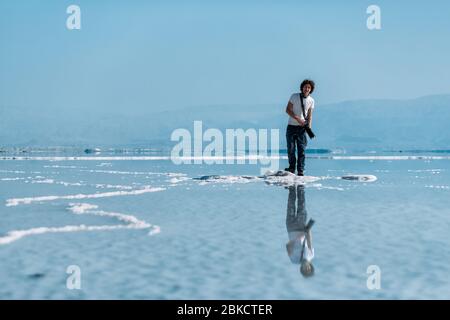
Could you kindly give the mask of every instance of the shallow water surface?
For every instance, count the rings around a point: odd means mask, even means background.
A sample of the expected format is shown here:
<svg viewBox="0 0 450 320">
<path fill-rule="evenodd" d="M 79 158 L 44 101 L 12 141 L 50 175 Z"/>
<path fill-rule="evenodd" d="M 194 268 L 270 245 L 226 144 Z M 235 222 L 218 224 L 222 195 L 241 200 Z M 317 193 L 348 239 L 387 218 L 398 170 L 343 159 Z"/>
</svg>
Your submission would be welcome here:
<svg viewBox="0 0 450 320">
<path fill-rule="evenodd" d="M 448 160 L 324 159 L 309 158 L 307 163 L 308 177 L 299 179 L 294 177 L 274 178 L 261 176 L 256 165 L 175 165 L 167 160 L 79 160 L 63 161 L 39 160 L 0 160 L 0 298 L 47 299 L 306 299 L 326 298 L 330 299 L 393 298 L 407 299 L 450 298 L 450 252 L 448 248 L 450 241 L 450 165 Z M 312 235 L 314 276 L 305 279 L 299 271 L 299 263 L 288 252 L 289 230 L 299 211 L 306 214 L 301 219 L 313 219 Z M 80 267 L 81 290 L 68 290 L 66 269 L 71 265 Z M 380 273 L 380 289 L 368 290 L 368 266 L 378 266 Z M 377 180 L 344 179 L 340 177 L 357 175 L 375 176 Z"/>
</svg>

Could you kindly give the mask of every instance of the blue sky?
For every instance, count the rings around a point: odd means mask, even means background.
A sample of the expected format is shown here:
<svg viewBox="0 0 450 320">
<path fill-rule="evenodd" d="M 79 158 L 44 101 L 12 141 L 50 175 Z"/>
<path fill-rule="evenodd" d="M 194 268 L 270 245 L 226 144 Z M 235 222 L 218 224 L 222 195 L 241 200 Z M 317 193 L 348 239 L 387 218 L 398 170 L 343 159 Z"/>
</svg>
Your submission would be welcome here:
<svg viewBox="0 0 450 320">
<path fill-rule="evenodd" d="M 0 4 L 0 103 L 5 109 L 20 106 L 44 112 L 53 108 L 72 108 L 105 110 L 156 111 L 200 105 L 257 104 L 279 103 L 283 106 L 303 78 L 309 77 L 317 81 L 316 101 L 318 105 L 345 100 L 379 98 L 411 98 L 431 94 L 450 93 L 450 18 L 450 1 L 413 2 L 409 1 L 287 1 L 120 1 L 3 0 Z M 71 3 L 81 6 L 82 30 L 66 30 L 66 9 Z M 382 30 L 369 31 L 366 26 L 366 9 L 371 3 L 381 7 Z"/>
</svg>

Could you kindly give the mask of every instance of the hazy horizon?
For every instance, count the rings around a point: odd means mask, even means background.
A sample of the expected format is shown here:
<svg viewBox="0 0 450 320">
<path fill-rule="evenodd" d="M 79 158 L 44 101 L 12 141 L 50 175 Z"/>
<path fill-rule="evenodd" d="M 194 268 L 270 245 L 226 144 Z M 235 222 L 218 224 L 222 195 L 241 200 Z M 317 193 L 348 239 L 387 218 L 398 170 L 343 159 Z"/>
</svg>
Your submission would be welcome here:
<svg viewBox="0 0 450 320">
<path fill-rule="evenodd" d="M 264 1 L 213 3 L 197 0 L 186 3 L 178 1 L 78 1 L 81 30 L 69 30 L 66 24 L 71 1 L 45 1 L 1 1 L 0 42 L 0 145 L 107 144 L 147 144 L 158 139 L 170 141 L 170 131 L 202 119 L 208 127 L 283 128 L 286 122 L 285 106 L 291 94 L 298 91 L 301 79 L 312 78 L 316 83 L 314 124 L 319 133 L 317 141 L 311 142 L 311 147 L 324 147 L 366 141 L 368 149 L 374 141 L 396 144 L 407 141 L 420 132 L 412 124 L 421 127 L 426 119 L 433 124 L 424 140 L 418 135 L 417 147 L 429 146 L 435 141 L 440 146 L 446 143 L 448 129 L 441 123 L 448 113 L 450 77 L 449 42 L 445 41 L 450 25 L 447 15 L 450 3 L 441 0 L 430 4 L 380 0 L 375 4 L 380 8 L 381 30 L 369 30 L 367 25 L 369 1 L 349 1 L 344 3 L 295 1 L 282 2 Z M 354 112 L 343 115 L 330 107 L 352 105 Z M 395 132 L 400 123 L 402 138 L 395 141 L 384 132 Z M 377 109 L 404 105 L 393 111 L 386 109 L 384 117 L 377 116 Z M 365 115 L 359 112 L 358 105 L 370 107 Z M 416 116 L 410 119 L 409 105 L 416 109 Z M 421 115 L 422 108 L 428 109 L 427 114 Z"/>
</svg>

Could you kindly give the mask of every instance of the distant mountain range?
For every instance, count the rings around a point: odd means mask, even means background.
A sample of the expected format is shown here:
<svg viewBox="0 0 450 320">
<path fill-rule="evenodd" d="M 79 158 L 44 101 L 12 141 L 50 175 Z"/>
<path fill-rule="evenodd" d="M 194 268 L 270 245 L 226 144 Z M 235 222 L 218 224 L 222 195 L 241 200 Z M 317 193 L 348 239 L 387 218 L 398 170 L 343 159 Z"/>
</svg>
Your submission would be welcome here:
<svg viewBox="0 0 450 320">
<path fill-rule="evenodd" d="M 140 147 L 156 147 L 173 145 L 169 138 L 175 128 L 184 128 L 193 131 L 193 120 L 203 120 L 203 129 L 216 128 L 223 130 L 237 128 L 280 128 L 280 148 L 285 148 L 284 133 L 288 117 L 285 113 L 285 104 L 279 105 L 244 106 L 201 106 L 154 113 L 147 112 L 132 113 L 133 108 L 124 107 L 122 111 L 107 113 L 98 111 L 94 108 L 81 112 L 77 110 L 56 110 L 44 112 L 37 108 L 31 108 L 0 106 L 0 148 L 31 146 L 41 147 L 48 146 L 109 147 L 131 146 Z M 434 95 L 408 100 L 361 100 L 322 105 L 317 101 L 312 126 L 318 138 L 308 143 L 311 148 L 376 150 L 405 149 L 450 149 L 450 95 Z"/>
</svg>

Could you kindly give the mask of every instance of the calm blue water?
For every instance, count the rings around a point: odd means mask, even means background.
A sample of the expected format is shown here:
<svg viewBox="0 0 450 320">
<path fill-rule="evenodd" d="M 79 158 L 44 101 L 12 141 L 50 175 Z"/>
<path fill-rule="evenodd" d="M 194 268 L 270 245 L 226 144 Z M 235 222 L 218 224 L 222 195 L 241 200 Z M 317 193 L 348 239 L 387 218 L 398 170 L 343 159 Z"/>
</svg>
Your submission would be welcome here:
<svg viewBox="0 0 450 320">
<path fill-rule="evenodd" d="M 0 244 L 0 299 L 292 299 L 349 299 L 382 298 L 409 299 L 450 298 L 450 160 L 337 160 L 307 159 L 308 174 L 322 179 L 305 183 L 304 192 L 305 202 L 295 203 L 306 208 L 308 218 L 316 220 L 312 229 L 315 276 L 306 279 L 299 273 L 299 265 L 291 262 L 286 247 L 289 240 L 286 223 L 289 187 L 268 184 L 262 179 L 221 180 L 209 182 L 191 179 L 205 175 L 237 176 L 242 175 L 259 176 L 259 167 L 255 165 L 175 165 L 168 161 L 29 161 L 0 160 Z M 77 265 L 81 271 L 81 290 L 69 290 L 66 285 L 67 266 Z M 381 270 L 381 289 L 369 290 L 367 286 L 367 267 L 376 264 Z M 348 174 L 376 175 L 375 182 L 348 181 L 336 178 Z M 29 230 L 21 237 L 12 231 Z M 146 190 L 139 195 L 135 190 Z"/>
</svg>

